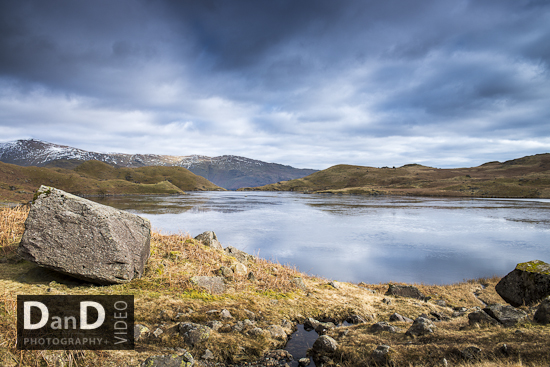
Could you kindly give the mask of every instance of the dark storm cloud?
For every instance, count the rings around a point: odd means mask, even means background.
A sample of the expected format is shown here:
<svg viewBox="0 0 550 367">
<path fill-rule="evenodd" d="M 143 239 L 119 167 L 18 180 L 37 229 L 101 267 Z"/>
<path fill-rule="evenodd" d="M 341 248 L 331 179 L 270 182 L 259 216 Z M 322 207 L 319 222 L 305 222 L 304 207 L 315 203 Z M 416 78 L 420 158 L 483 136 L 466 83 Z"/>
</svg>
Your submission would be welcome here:
<svg viewBox="0 0 550 367">
<path fill-rule="evenodd" d="M 477 164 L 488 158 L 501 160 L 550 150 L 549 112 L 550 98 L 550 4 L 546 1 L 459 0 L 359 1 L 103 1 L 85 2 L 55 1 L 0 1 L 0 125 L 3 141 L 28 136 L 31 125 L 37 133 L 32 137 L 94 149 L 181 154 L 238 154 L 290 164 L 323 168 L 334 163 L 393 165 L 409 163 L 413 160 L 434 165 Z"/>
</svg>

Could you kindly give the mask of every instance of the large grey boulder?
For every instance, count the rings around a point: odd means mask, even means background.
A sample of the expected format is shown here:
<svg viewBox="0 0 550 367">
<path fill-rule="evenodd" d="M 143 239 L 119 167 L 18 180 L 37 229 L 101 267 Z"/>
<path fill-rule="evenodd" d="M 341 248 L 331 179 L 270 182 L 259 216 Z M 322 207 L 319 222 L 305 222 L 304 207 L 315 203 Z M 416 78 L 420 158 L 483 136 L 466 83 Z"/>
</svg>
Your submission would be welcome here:
<svg viewBox="0 0 550 367">
<path fill-rule="evenodd" d="M 19 248 L 19 254 L 25 259 L 36 263 L 41 266 L 55 270 L 93 283 L 106 284 L 124 283 L 141 276 L 150 254 L 151 225 L 149 221 L 136 215 L 90 201 L 48 186 L 41 186 L 36 193 L 25 226 L 25 230 Z"/>
<path fill-rule="evenodd" d="M 402 297 L 413 298 L 421 300 L 427 300 L 428 298 L 422 293 L 421 293 L 419 289 L 414 286 L 396 285 L 390 284 L 387 291 L 384 295 L 388 295 Z"/>
<path fill-rule="evenodd" d="M 528 315 L 524 311 L 515 308 L 511 306 L 507 305 L 494 304 L 487 307 L 482 310 L 501 324 L 507 327 L 511 327 L 516 325 L 516 324 L 525 320 Z"/>
<path fill-rule="evenodd" d="M 516 268 L 504 277 L 500 281 L 495 287 L 496 291 L 503 299 L 514 307 L 518 307 L 522 305 L 530 306 L 539 302 L 550 294 L 550 265 L 540 260 L 536 260 L 518 264 Z"/>
</svg>

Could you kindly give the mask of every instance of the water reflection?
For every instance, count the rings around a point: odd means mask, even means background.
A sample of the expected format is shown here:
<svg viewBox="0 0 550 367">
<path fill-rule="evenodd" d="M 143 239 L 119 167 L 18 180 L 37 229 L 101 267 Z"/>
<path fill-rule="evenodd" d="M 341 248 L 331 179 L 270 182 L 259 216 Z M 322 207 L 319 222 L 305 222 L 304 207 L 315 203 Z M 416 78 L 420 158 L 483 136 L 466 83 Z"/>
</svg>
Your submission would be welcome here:
<svg viewBox="0 0 550 367">
<path fill-rule="evenodd" d="M 251 253 L 259 253 L 262 257 L 297 266 L 302 271 L 332 279 L 372 283 L 396 281 L 438 284 L 454 282 L 472 278 L 507 274 L 518 262 L 536 259 L 550 262 L 550 215 L 550 200 L 508 200 L 349 196 L 331 195 L 307 195 L 291 193 L 239 192 L 200 192 L 177 196 L 119 197 L 100 201 L 109 205 L 139 213 L 152 221 L 154 227 L 166 232 L 188 232 L 195 235 L 207 230 L 214 230 L 224 246 L 231 245 Z"/>
</svg>

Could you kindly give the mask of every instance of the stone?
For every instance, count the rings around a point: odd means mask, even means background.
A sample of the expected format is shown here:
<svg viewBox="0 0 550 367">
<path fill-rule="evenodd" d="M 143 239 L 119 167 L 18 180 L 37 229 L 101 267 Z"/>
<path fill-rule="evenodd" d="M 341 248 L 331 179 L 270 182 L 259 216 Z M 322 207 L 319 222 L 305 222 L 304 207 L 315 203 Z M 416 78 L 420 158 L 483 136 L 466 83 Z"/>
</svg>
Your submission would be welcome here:
<svg viewBox="0 0 550 367">
<path fill-rule="evenodd" d="M 164 331 L 160 328 L 156 328 L 153 332 L 152 334 L 157 338 L 161 336 L 160 335 L 164 333 Z"/>
<path fill-rule="evenodd" d="M 215 358 L 212 352 L 208 349 L 206 349 L 204 353 L 201 357 L 201 359 L 206 360 L 211 360 Z"/>
<path fill-rule="evenodd" d="M 212 294 L 221 294 L 225 292 L 226 288 L 225 282 L 223 277 L 215 276 L 192 276 L 189 280 L 193 285 L 197 286 L 206 290 Z"/>
<path fill-rule="evenodd" d="M 288 351 L 281 349 L 277 349 L 275 350 L 269 351 L 265 353 L 264 354 L 264 359 L 269 359 L 277 361 L 285 361 L 289 362 L 293 360 L 293 356 Z"/>
<path fill-rule="evenodd" d="M 390 316 L 389 321 L 396 322 L 405 322 L 412 323 L 413 321 L 412 319 L 405 317 L 397 313 L 395 313 Z"/>
<path fill-rule="evenodd" d="M 372 352 L 371 356 L 373 360 L 376 364 L 383 364 L 381 365 L 387 364 L 390 362 L 391 356 L 390 352 L 391 348 L 387 345 L 380 345 Z"/>
<path fill-rule="evenodd" d="M 226 247 L 224 251 L 225 251 L 226 255 L 231 256 L 236 258 L 239 262 L 244 263 L 255 259 L 255 257 L 249 254 L 234 247 L 230 246 Z"/>
<path fill-rule="evenodd" d="M 384 295 L 397 296 L 402 297 L 413 298 L 421 300 L 427 300 L 428 298 L 418 290 L 415 286 L 411 286 L 397 285 L 390 284 L 387 291 Z"/>
<path fill-rule="evenodd" d="M 547 297 L 539 306 L 536 311 L 534 315 L 534 320 L 539 323 L 542 324 L 549 324 L 550 322 L 550 297 Z"/>
<path fill-rule="evenodd" d="M 497 292 L 506 302 L 515 307 L 523 305 L 531 306 L 539 302 L 546 297 L 550 295 L 550 265 L 540 260 L 536 260 L 518 264 L 514 270 L 501 279 L 495 287 Z"/>
<path fill-rule="evenodd" d="M 315 353 L 334 353 L 338 348 L 338 344 L 334 339 L 329 336 L 325 335 L 322 335 L 315 341 L 312 348 Z"/>
<path fill-rule="evenodd" d="M 91 201 L 48 186 L 41 186 L 36 193 L 25 226 L 25 230 L 18 249 L 20 256 L 39 265 L 89 282 L 106 285 L 110 284 L 125 283 L 142 276 L 146 262 L 150 255 L 151 225 L 149 221 L 136 215 Z"/>
<path fill-rule="evenodd" d="M 256 320 L 256 314 L 253 312 L 246 309 L 244 309 L 244 313 L 247 315 L 248 319 L 252 320 L 252 321 Z"/>
<path fill-rule="evenodd" d="M 308 357 L 303 357 L 305 358 L 301 358 L 298 360 L 298 364 L 300 367 L 304 367 L 307 366 L 311 363 L 311 359 Z"/>
<path fill-rule="evenodd" d="M 515 326 L 519 322 L 523 321 L 527 318 L 527 314 L 523 311 L 508 305 L 504 306 L 502 305 L 497 304 L 486 307 L 482 310 L 495 319 L 501 324 L 507 327 Z"/>
<path fill-rule="evenodd" d="M 208 340 L 212 331 L 208 326 L 192 323 L 180 323 L 178 327 L 179 334 L 181 335 L 186 343 L 192 346 L 202 343 Z"/>
<path fill-rule="evenodd" d="M 341 287 L 339 283 L 340 282 L 334 281 L 332 281 L 328 284 L 332 287 L 336 289 L 340 289 Z"/>
<path fill-rule="evenodd" d="M 145 326 L 141 324 L 136 324 L 134 327 L 134 337 L 135 341 L 138 341 L 144 337 L 150 330 Z"/>
<path fill-rule="evenodd" d="M 190 353 L 186 352 L 181 355 L 176 354 L 168 355 L 164 355 L 152 356 L 146 359 L 141 365 L 141 367 L 192 367 L 195 363 L 194 359 Z"/>
<path fill-rule="evenodd" d="M 200 241 L 203 245 L 214 248 L 214 249 L 223 251 L 223 247 L 219 241 L 216 235 L 213 231 L 205 231 L 195 237 L 195 240 Z"/>
<path fill-rule="evenodd" d="M 297 287 L 305 291 L 307 291 L 307 287 L 302 277 L 296 277 L 289 281 Z"/>
<path fill-rule="evenodd" d="M 351 315 L 346 318 L 346 322 L 350 323 L 351 324 L 358 324 L 365 323 L 367 322 L 365 318 L 359 315 L 355 314 Z"/>
<path fill-rule="evenodd" d="M 406 335 L 409 336 L 420 336 L 428 334 L 434 332 L 435 326 L 432 322 L 432 321 L 426 318 L 422 317 L 418 317 L 414 322 L 412 326 L 407 330 Z"/>
<path fill-rule="evenodd" d="M 267 329 L 271 335 L 272 338 L 278 340 L 285 342 L 287 339 L 287 335 L 285 331 L 281 326 L 277 325 L 270 325 Z"/>
<path fill-rule="evenodd" d="M 392 333 L 396 333 L 401 331 L 401 329 L 386 322 L 380 322 L 373 324 L 370 328 L 372 332 L 379 332 L 384 331 Z"/>
<path fill-rule="evenodd" d="M 304 321 L 304 329 L 307 331 L 315 330 L 317 333 L 321 333 L 323 330 L 327 330 L 335 327 L 335 324 L 331 322 L 321 322 L 312 318 L 309 318 Z"/>
<path fill-rule="evenodd" d="M 232 269 L 228 267 L 225 266 L 221 266 L 219 270 L 219 274 L 225 278 L 232 278 L 234 274 Z"/>
<path fill-rule="evenodd" d="M 265 335 L 265 333 L 266 331 L 258 327 L 254 327 L 256 328 L 253 328 L 247 332 L 250 335 L 254 336 L 258 336 Z M 269 332 L 266 333 L 270 334 Z"/>
<path fill-rule="evenodd" d="M 247 279 L 252 282 L 256 282 L 256 280 L 257 280 L 255 275 L 251 270 L 248 274 Z"/>
<path fill-rule="evenodd" d="M 243 275 L 247 274 L 248 271 L 246 266 L 245 265 L 241 263 L 234 264 L 231 268 L 234 274 L 239 275 Z"/>
<path fill-rule="evenodd" d="M 479 348 L 474 346 L 470 346 L 461 351 L 461 355 L 463 359 L 470 361 L 474 361 L 482 359 L 481 358 L 481 354 L 482 350 Z"/>
<path fill-rule="evenodd" d="M 476 324 L 484 324 L 497 325 L 499 324 L 497 320 L 490 316 L 484 311 L 482 310 L 483 311 L 478 311 L 468 314 L 469 324 L 470 325 L 472 326 Z"/>
<path fill-rule="evenodd" d="M 223 309 L 220 313 L 220 317 L 223 319 L 233 318 L 233 317 L 230 312 L 229 310 L 225 309 Z"/>
<path fill-rule="evenodd" d="M 223 325 L 223 323 L 219 321 L 213 320 L 206 322 L 206 325 L 214 331 L 218 331 Z"/>
</svg>

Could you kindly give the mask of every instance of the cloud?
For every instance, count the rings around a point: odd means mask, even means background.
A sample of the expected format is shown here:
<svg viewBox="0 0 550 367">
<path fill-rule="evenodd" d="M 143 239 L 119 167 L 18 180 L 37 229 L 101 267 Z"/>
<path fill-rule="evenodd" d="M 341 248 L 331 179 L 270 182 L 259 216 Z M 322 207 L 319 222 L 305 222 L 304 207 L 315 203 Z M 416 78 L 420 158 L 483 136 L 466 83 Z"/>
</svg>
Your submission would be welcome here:
<svg viewBox="0 0 550 367">
<path fill-rule="evenodd" d="M 323 168 L 338 163 L 390 166 L 416 162 L 436 166 L 477 165 L 485 160 L 500 160 L 549 151 L 550 59 L 550 5 L 543 1 L 437 1 L 433 0 L 389 1 L 292 1 L 260 2 L 243 0 L 228 2 L 204 1 L 199 2 L 99 1 L 91 3 L 58 0 L 0 3 L 0 127 L 3 140 L 32 137 L 87 149 L 140 153 L 221 155 L 234 154 L 303 167 Z"/>
</svg>

